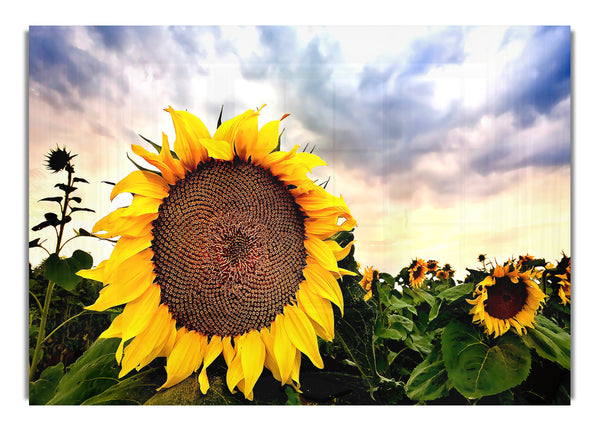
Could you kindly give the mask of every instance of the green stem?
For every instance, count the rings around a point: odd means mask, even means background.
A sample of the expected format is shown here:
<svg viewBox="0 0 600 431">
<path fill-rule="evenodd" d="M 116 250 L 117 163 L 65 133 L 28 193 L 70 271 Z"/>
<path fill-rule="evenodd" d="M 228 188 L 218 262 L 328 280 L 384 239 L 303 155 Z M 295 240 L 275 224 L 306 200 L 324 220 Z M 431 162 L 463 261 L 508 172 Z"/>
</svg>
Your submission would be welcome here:
<svg viewBox="0 0 600 431">
<path fill-rule="evenodd" d="M 40 312 L 40 314 L 43 310 L 43 308 L 41 304 L 38 299 L 30 289 L 29 292 L 30 293 L 32 297 L 33 296 L 35 300 L 38 305 Z"/>
<path fill-rule="evenodd" d="M 42 340 L 42 343 L 46 342 L 55 332 L 70 321 L 88 312 L 88 310 L 85 310 L 71 317 L 63 322 L 59 325 Z"/>
<path fill-rule="evenodd" d="M 45 327 L 46 323 L 51 300 L 53 289 L 56 283 L 49 281 L 45 299 L 44 306 L 42 310 L 42 314 L 40 324 L 36 345 L 30 366 L 29 373 L 29 380 L 32 381 L 35 375 L 37 367 L 41 358 L 41 347 L 43 343 L 45 334 Z"/>
<path fill-rule="evenodd" d="M 41 348 L 44 341 L 46 340 L 45 335 L 45 328 L 52 295 L 55 283 L 49 280 L 45 298 L 36 345 L 29 369 L 29 378 L 32 382 L 41 358 Z M 65 223 L 61 223 L 59 232 L 57 232 L 56 254 L 58 255 L 62 247 L 61 243 L 64 231 Z M 69 193 L 68 188 L 65 191 L 64 205 L 62 207 L 62 212 L 61 221 L 64 221 L 65 218 L 69 200 Z M 67 185 L 72 188 L 72 173 L 68 170 L 68 178 Z"/>
</svg>

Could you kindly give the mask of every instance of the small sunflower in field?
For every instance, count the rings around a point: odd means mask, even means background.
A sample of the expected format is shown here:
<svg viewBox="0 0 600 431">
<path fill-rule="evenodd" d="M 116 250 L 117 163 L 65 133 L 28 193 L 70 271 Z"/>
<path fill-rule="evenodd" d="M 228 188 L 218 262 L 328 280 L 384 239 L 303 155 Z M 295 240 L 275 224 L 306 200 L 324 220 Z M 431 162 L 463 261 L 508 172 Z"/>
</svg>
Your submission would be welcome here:
<svg viewBox="0 0 600 431">
<path fill-rule="evenodd" d="M 451 268 L 451 264 L 446 264 L 438 270 L 435 275 L 440 280 L 446 280 L 453 277 L 455 273 L 455 270 Z"/>
<path fill-rule="evenodd" d="M 435 273 L 438 267 L 438 262 L 435 260 L 428 260 L 426 264 L 427 270 L 427 272 Z"/>
<path fill-rule="evenodd" d="M 411 287 L 416 288 L 420 287 L 425 279 L 427 271 L 427 265 L 423 259 L 414 259 L 411 263 L 408 268 L 409 280 Z"/>
<path fill-rule="evenodd" d="M 571 259 L 565 256 L 562 260 L 568 262 L 564 273 L 555 275 L 561 280 L 557 282 L 559 286 L 558 295 L 563 305 L 571 302 Z"/>
<path fill-rule="evenodd" d="M 515 267 L 510 264 L 504 266 L 497 265 L 485 279 L 476 286 L 473 300 L 467 299 L 468 303 L 475 306 L 468 312 L 473 315 L 473 323 L 479 324 L 485 327 L 485 332 L 496 337 L 504 335 L 512 326 L 521 336 L 526 327 L 533 327 L 534 318 L 539 308 L 545 300 L 545 295 L 531 277 L 531 270 L 520 272 L 520 266 Z"/>
<path fill-rule="evenodd" d="M 517 265 L 521 265 L 524 263 L 534 260 L 534 256 L 532 256 L 527 253 L 526 255 L 520 255 L 518 260 Z"/>
<path fill-rule="evenodd" d="M 139 370 L 157 357 L 166 357 L 167 379 L 159 389 L 173 386 L 201 368 L 198 378 L 201 391 L 205 394 L 210 386 L 206 369 L 221 353 L 227 366 L 226 384 L 232 393 L 237 388 L 249 399 L 253 399 L 253 389 L 265 366 L 283 384 L 288 383 L 298 388 L 301 353 L 305 354 L 317 368 L 323 367 L 316 336 L 330 341 L 334 336 L 333 302 L 343 312 L 343 297 L 336 279 L 350 272 L 338 267 L 337 262 L 348 254 L 352 243 L 343 248 L 329 238 L 338 232 L 352 229 L 356 223 L 343 199 L 330 194 L 305 175 L 315 167 L 326 164 L 317 155 L 298 151 L 297 145 L 290 151 L 277 151 L 280 121 L 270 121 L 258 130 L 259 110 L 250 110 L 221 124 L 212 137 L 200 119 L 186 111 L 177 111 L 169 107 L 176 134 L 172 152 L 165 134 L 156 155 L 135 144 L 131 150 L 161 172 L 133 171 L 113 187 L 111 199 L 122 193 L 133 193 L 132 205 L 115 210 L 95 224 L 93 231 L 99 237 L 119 238 L 110 257 L 91 270 L 80 271 L 79 275 L 103 282 L 105 286 L 90 309 L 100 311 L 122 304 L 124 309 L 100 337 L 120 337 L 122 341 L 116 353 L 121 378 L 134 369 Z"/>
<path fill-rule="evenodd" d="M 361 287 L 367 292 L 364 297 L 365 302 L 372 297 L 372 288 L 375 280 L 377 280 L 379 273 L 376 269 L 374 270 L 372 266 L 370 266 L 365 268 L 362 280 L 360 282 Z"/>
</svg>

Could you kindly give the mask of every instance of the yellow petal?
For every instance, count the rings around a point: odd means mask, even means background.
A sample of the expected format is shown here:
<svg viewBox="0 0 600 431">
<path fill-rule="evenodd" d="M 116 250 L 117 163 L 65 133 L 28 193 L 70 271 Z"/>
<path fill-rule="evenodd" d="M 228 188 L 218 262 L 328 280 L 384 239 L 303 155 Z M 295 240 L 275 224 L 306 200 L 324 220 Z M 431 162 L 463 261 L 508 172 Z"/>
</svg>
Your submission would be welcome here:
<svg viewBox="0 0 600 431">
<path fill-rule="evenodd" d="M 309 256 L 313 257 L 322 267 L 330 271 L 338 272 L 337 262 L 333 252 L 323 241 L 313 237 L 308 237 L 304 242 L 305 247 Z"/>
<path fill-rule="evenodd" d="M 344 309 L 343 297 L 339 286 L 335 278 L 331 274 L 330 272 L 322 268 L 318 263 L 314 263 L 311 259 L 307 259 L 307 265 L 303 270 L 303 274 L 306 280 L 306 286 L 313 294 L 329 300 L 338 306 L 343 316 Z"/>
<path fill-rule="evenodd" d="M 155 314 L 160 302 L 160 290 L 159 286 L 153 284 L 138 298 L 128 303 L 125 307 L 121 315 L 123 318 L 122 328 L 123 326 L 122 336 L 123 340 L 128 340 L 134 337 L 140 333 L 149 325 L 150 321 Z"/>
<path fill-rule="evenodd" d="M 307 283 L 304 280 L 301 284 L 299 289 L 296 294 L 299 306 L 307 315 L 311 319 L 320 326 L 324 331 L 322 338 L 330 342 L 334 337 L 334 319 L 332 307 L 329 301 L 311 293 L 311 291 L 302 287 Z"/>
<path fill-rule="evenodd" d="M 151 253 L 145 253 L 141 252 L 131 257 L 122 263 L 119 267 L 119 271 L 113 274 L 108 285 L 100 291 L 99 296 L 95 303 L 85 308 L 91 310 L 98 311 L 102 311 L 114 306 L 129 302 L 139 297 L 150 287 L 155 276 L 153 269 L 153 262 L 150 261 Z"/>
<path fill-rule="evenodd" d="M 144 196 L 162 199 L 168 195 L 169 191 L 169 184 L 160 176 L 150 172 L 137 170 L 132 172 L 116 184 L 111 191 L 110 199 L 112 200 L 120 193 L 128 192 Z"/>
<path fill-rule="evenodd" d="M 259 162 L 276 148 L 278 144 L 279 134 L 279 127 L 280 121 L 272 121 L 265 124 L 258 132 L 257 143 L 255 150 L 253 151 L 252 158 L 253 162 Z"/>
<path fill-rule="evenodd" d="M 198 163 L 208 160 L 208 152 L 200 143 L 200 139 L 210 139 L 211 137 L 206 127 L 201 120 L 192 114 L 185 111 L 175 111 L 171 106 L 164 110 L 170 113 L 173 121 L 176 137 L 174 144 L 174 148 L 175 152 L 179 157 L 183 165 L 187 170 L 191 171 L 196 169 Z"/>
<path fill-rule="evenodd" d="M 209 383 L 206 371 L 206 368 L 220 355 L 223 350 L 223 347 L 221 337 L 214 335 L 208 345 L 204 356 L 202 369 L 199 375 L 199 381 L 201 392 L 204 394 L 206 394 L 209 387 Z"/>
<path fill-rule="evenodd" d="M 146 357 L 159 345 L 163 342 L 166 335 L 167 335 L 171 319 L 168 313 L 166 305 L 162 305 L 156 310 L 154 315 L 146 329 L 136 336 L 128 345 L 125 349 L 125 353 L 123 357 L 122 368 L 119 376 L 124 376 L 140 364 L 141 360 Z"/>
<path fill-rule="evenodd" d="M 309 320 L 305 314 L 295 306 L 286 306 L 284 309 L 284 317 L 283 321 L 285 330 L 289 338 L 296 348 L 306 354 L 317 368 L 323 368 L 323 362 L 318 347 L 316 335 L 312 326 Z"/>
<path fill-rule="evenodd" d="M 271 325 L 271 333 L 273 337 L 273 349 L 274 357 L 280 374 L 282 384 L 287 380 L 291 372 L 295 355 L 296 349 L 291 342 L 285 331 L 285 327 L 283 323 L 284 315 L 279 314 Z"/>
<path fill-rule="evenodd" d="M 178 178 L 172 171 L 170 167 L 163 161 L 160 155 L 155 154 L 151 153 L 142 147 L 133 143 L 131 147 L 134 153 L 139 156 L 143 158 L 145 161 L 159 169 L 163 178 L 164 178 L 167 183 L 171 184 L 175 184 Z"/>
<path fill-rule="evenodd" d="M 247 160 L 252 155 L 257 143 L 258 125 L 258 113 L 255 113 L 247 117 L 240 121 L 237 132 L 235 136 L 234 143 L 235 151 L 242 160 Z"/>
<path fill-rule="evenodd" d="M 355 240 L 353 240 L 343 248 L 335 241 L 323 241 L 332 251 L 336 260 L 339 261 L 345 258 L 349 253 L 353 244 L 354 244 Z"/>
<path fill-rule="evenodd" d="M 189 376 L 198 369 L 202 361 L 203 348 L 206 344 L 206 337 L 195 331 L 189 331 L 182 336 L 175 345 L 167 359 L 167 364 L 165 368 L 167 372 L 167 380 L 159 389 L 170 387 L 180 382 Z"/>
<path fill-rule="evenodd" d="M 231 143 L 223 140 L 207 139 L 202 139 L 201 142 L 203 146 L 207 149 L 209 157 L 229 161 L 233 160 L 234 154 L 233 147 Z"/>
<path fill-rule="evenodd" d="M 106 266 L 107 260 L 103 260 L 105 261 L 100 262 L 96 268 L 84 270 L 79 270 L 76 274 L 81 277 L 92 280 L 101 282 L 104 281 L 105 276 L 104 271 Z"/>
<path fill-rule="evenodd" d="M 245 382 L 244 395 L 247 397 L 252 390 L 262 371 L 264 366 L 265 352 L 265 347 L 258 331 L 254 330 L 248 332 L 245 337 L 240 337 L 238 351 L 241 357 L 241 363 Z"/>
</svg>

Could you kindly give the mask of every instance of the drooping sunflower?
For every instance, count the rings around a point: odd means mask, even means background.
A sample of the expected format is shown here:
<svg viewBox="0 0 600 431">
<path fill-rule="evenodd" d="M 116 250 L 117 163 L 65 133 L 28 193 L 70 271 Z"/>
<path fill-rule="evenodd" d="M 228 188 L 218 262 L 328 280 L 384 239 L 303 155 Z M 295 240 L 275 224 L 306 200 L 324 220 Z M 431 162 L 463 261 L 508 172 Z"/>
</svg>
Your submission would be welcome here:
<svg viewBox="0 0 600 431">
<path fill-rule="evenodd" d="M 414 288 L 420 287 L 424 281 L 427 271 L 427 267 L 425 261 L 422 259 L 414 259 L 411 263 L 408 268 L 409 278 L 410 285 Z"/>
<path fill-rule="evenodd" d="M 484 332 L 495 337 L 501 336 L 512 327 L 522 336 L 526 326 L 533 328 L 534 318 L 541 305 L 545 300 L 545 295 L 536 283 L 531 279 L 531 270 L 522 272 L 519 266 L 515 267 L 510 264 L 503 266 L 497 265 L 488 277 L 476 285 L 473 300 L 465 299 L 470 304 L 475 306 L 468 312 L 473 315 L 473 323 L 479 324 L 485 327 Z"/>
<path fill-rule="evenodd" d="M 80 271 L 79 275 L 103 282 L 105 286 L 94 304 L 86 308 L 100 311 L 124 303 L 124 309 L 101 336 L 122 338 L 115 357 L 121 366 L 120 378 L 134 369 L 139 370 L 157 357 L 166 357 L 167 379 L 160 389 L 173 386 L 201 368 L 198 378 L 201 391 L 205 394 L 209 387 L 207 368 L 221 353 L 227 365 L 226 384 L 233 393 L 236 387 L 249 399 L 253 399 L 253 387 L 265 366 L 277 380 L 298 387 L 302 352 L 319 368 L 324 367 L 317 343 L 317 336 L 329 341 L 334 338 L 333 303 L 343 312 L 343 300 L 337 278 L 352 273 L 338 267 L 337 262 L 347 255 L 352 244 L 343 248 L 328 238 L 340 231 L 352 229 L 357 224 L 343 198 L 333 196 L 305 176 L 315 167 L 326 164 L 318 156 L 298 151 L 297 145 L 290 151 L 277 151 L 280 121 L 270 121 L 258 130 L 258 111 L 250 110 L 220 125 L 212 137 L 200 118 L 185 111 L 177 111 L 169 107 L 176 135 L 172 153 L 165 133 L 159 154 L 154 154 L 137 145 L 132 145 L 133 152 L 158 169 L 157 173 L 140 170 L 132 172 L 114 186 L 110 198 L 128 192 L 134 194 L 131 205 L 116 210 L 97 222 L 92 231 L 97 235 L 108 238 L 119 237 L 111 256 L 92 270 Z"/>
<path fill-rule="evenodd" d="M 361 287 L 367 292 L 364 297 L 365 302 L 372 297 L 372 293 L 373 281 L 377 279 L 379 272 L 371 266 L 365 268 L 362 280 L 360 282 Z"/>
</svg>

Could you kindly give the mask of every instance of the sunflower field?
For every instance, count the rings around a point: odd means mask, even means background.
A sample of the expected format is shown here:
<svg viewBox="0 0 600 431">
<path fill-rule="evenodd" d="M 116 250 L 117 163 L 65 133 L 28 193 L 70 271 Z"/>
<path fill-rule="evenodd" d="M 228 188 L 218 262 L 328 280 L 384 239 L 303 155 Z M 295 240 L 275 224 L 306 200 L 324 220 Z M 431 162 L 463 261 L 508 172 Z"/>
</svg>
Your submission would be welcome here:
<svg viewBox="0 0 600 431">
<path fill-rule="evenodd" d="M 55 185 L 62 193 L 40 199 L 40 205 L 58 205 L 33 230 L 54 229 L 57 241 L 51 248 L 37 237 L 28 246 L 46 249 L 48 256 L 39 266 L 29 269 L 29 404 L 62 405 L 138 404 L 151 405 L 246 405 L 403 405 L 426 404 L 479 405 L 570 404 L 571 260 L 564 254 L 554 261 L 525 254 L 501 263 L 483 254 L 475 258 L 464 280 L 458 280 L 451 264 L 436 261 L 434 255 L 414 259 L 393 275 L 356 262 L 354 232 L 361 227 L 342 198 L 331 195 L 325 186 L 308 178 L 307 173 L 325 162 L 310 151 L 280 151 L 280 123 L 286 116 L 257 128 L 260 109 L 248 111 L 225 122 L 219 118 L 214 136 L 195 115 L 168 107 L 177 134 L 172 149 L 165 134 L 160 145 L 144 138 L 155 153 L 133 144 L 132 151 L 156 169 L 138 168 L 112 186 L 111 199 L 122 193 L 133 195 L 131 204 L 99 218 L 92 231 L 67 229 L 78 211 L 94 212 L 81 204 L 87 180 L 76 176 L 71 153 L 58 147 L 49 151 L 47 167 L 53 175 L 66 175 L 66 182 Z M 83 236 L 115 244 L 109 259 L 99 262 L 81 249 L 67 257 L 60 254 L 64 244 Z"/>
</svg>

